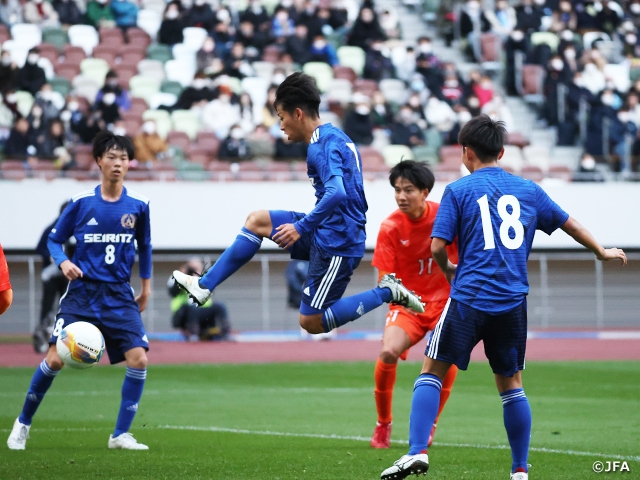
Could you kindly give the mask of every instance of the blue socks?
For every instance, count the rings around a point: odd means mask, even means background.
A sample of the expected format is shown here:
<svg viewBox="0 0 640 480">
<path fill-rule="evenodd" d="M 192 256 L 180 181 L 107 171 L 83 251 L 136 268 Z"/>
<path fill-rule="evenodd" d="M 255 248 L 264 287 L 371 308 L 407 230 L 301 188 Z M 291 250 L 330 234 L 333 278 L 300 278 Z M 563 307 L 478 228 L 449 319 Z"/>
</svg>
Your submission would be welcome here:
<svg viewBox="0 0 640 480">
<path fill-rule="evenodd" d="M 442 386 L 442 382 L 437 376 L 430 374 L 421 374 L 414 383 L 414 387 L 410 417 L 409 455 L 415 455 L 427 449 L 428 439 L 434 422 L 437 416 L 440 402 L 440 393 Z"/>
<path fill-rule="evenodd" d="M 23 408 L 19 418 L 20 423 L 27 425 L 31 425 L 32 419 L 45 394 L 51 385 L 55 377 L 59 372 L 50 369 L 45 359 L 41 363 L 34 373 L 31 382 Z"/>
<path fill-rule="evenodd" d="M 114 438 L 123 433 L 128 432 L 138 409 L 138 404 L 142 395 L 146 377 L 146 369 L 139 369 L 127 367 L 125 377 L 122 388 L 122 398 L 119 412 L 113 436 Z"/>
<path fill-rule="evenodd" d="M 263 239 L 244 227 L 233 243 L 230 247 L 226 249 L 210 270 L 199 280 L 199 285 L 212 291 L 221 283 L 238 270 L 252 258 L 260 248 Z"/>
<path fill-rule="evenodd" d="M 343 325 L 359 318 L 366 313 L 380 306 L 384 303 L 392 301 L 392 295 L 390 289 L 376 287 L 376 288 L 348 297 L 342 298 L 339 300 L 323 313 L 322 320 L 324 331 L 328 332 Z"/>
<path fill-rule="evenodd" d="M 504 423 L 511 448 L 512 454 L 512 473 L 519 469 L 525 472 L 527 471 L 528 452 L 530 440 L 532 419 L 531 411 L 529 403 L 523 389 L 519 388 L 506 391 L 500 394 L 503 404 L 503 409 Z"/>
</svg>

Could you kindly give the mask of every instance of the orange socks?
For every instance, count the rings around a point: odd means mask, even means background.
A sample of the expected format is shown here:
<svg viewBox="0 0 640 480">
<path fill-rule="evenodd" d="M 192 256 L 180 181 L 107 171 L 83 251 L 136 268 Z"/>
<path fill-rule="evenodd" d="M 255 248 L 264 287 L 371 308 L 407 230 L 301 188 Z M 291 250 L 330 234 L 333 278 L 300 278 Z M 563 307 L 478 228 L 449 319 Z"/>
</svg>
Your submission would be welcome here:
<svg viewBox="0 0 640 480">
<path fill-rule="evenodd" d="M 383 362 L 378 357 L 374 371 L 375 387 L 374 392 L 378 417 L 378 422 L 383 423 L 390 423 L 392 420 L 392 404 L 393 390 L 396 379 L 397 364 L 387 364 Z"/>
<path fill-rule="evenodd" d="M 438 414 L 436 418 L 435 423 L 436 424 L 438 423 L 438 419 L 451 393 L 451 390 L 457 375 L 458 369 L 455 365 L 451 365 L 446 376 L 445 377 L 442 382 L 442 388 L 440 394 L 440 400 Z"/>
</svg>

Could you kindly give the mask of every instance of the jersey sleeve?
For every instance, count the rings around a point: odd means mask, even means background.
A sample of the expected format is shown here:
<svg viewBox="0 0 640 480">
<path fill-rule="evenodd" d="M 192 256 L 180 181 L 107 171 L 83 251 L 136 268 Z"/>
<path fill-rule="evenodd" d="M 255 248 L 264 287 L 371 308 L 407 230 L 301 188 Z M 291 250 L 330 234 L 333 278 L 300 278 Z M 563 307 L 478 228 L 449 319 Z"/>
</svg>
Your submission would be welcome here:
<svg viewBox="0 0 640 480">
<path fill-rule="evenodd" d="M 337 176 L 344 177 L 343 164 L 343 158 L 344 154 L 338 143 L 337 139 L 331 139 L 327 141 L 322 157 L 324 161 L 316 162 L 316 168 L 323 184 L 325 184 L 329 181 L 331 177 Z"/>
<path fill-rule="evenodd" d="M 394 224 L 388 220 L 384 220 L 381 225 L 376 244 L 373 256 L 372 265 L 381 271 L 392 272 L 396 272 L 396 244 L 394 232 Z"/>
<path fill-rule="evenodd" d="M 152 263 L 152 252 L 150 226 L 150 212 L 149 205 L 147 202 L 140 213 L 136 228 L 136 240 L 139 252 L 139 263 L 140 277 L 147 279 L 151 277 Z"/>
<path fill-rule="evenodd" d="M 8 267 L 5 255 L 1 245 L 0 246 L 0 292 L 8 290 L 12 288 L 10 283 L 10 279 Z"/>
<path fill-rule="evenodd" d="M 536 228 L 550 235 L 557 229 L 563 225 L 568 220 L 569 215 L 556 204 L 540 186 L 535 185 L 536 191 L 537 224 Z"/>
<path fill-rule="evenodd" d="M 452 190 L 448 185 L 444 191 L 443 195 L 432 230 L 431 238 L 440 238 L 445 240 L 451 244 L 458 234 L 458 221 L 460 210 Z"/>
<path fill-rule="evenodd" d="M 63 244 L 72 236 L 75 226 L 77 213 L 79 209 L 80 200 L 76 201 L 70 201 L 58 219 L 54 227 L 49 235 L 49 239 L 57 243 Z"/>
</svg>

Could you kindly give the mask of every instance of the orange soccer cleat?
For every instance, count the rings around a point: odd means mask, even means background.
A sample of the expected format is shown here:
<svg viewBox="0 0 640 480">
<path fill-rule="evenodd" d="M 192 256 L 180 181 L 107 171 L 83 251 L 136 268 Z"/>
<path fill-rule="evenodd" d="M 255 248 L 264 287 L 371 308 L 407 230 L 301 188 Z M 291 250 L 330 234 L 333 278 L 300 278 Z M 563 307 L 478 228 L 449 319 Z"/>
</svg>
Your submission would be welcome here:
<svg viewBox="0 0 640 480">
<path fill-rule="evenodd" d="M 386 423 L 377 422 L 370 444 L 374 448 L 379 449 L 390 448 L 390 438 L 392 426 L 392 422 Z"/>
</svg>

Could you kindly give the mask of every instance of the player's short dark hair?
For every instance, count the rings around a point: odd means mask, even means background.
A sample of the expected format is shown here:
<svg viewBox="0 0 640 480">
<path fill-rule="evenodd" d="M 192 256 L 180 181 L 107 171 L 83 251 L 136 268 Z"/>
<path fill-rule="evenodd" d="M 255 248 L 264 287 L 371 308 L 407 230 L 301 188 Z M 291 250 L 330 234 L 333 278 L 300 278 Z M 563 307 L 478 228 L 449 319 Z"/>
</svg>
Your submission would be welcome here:
<svg viewBox="0 0 640 480">
<path fill-rule="evenodd" d="M 425 162 L 419 162 L 412 160 L 404 160 L 396 164 L 390 171 L 389 180 L 392 187 L 395 187 L 396 181 L 400 178 L 404 178 L 420 190 L 432 190 L 435 182 L 435 178 L 433 173 Z"/>
<path fill-rule="evenodd" d="M 100 158 L 107 152 L 113 149 L 126 151 L 130 160 L 133 160 L 134 156 L 134 148 L 131 139 L 125 136 L 116 135 L 110 131 L 104 130 L 99 132 L 94 139 L 92 152 L 93 156 L 96 161 Z"/>
<path fill-rule="evenodd" d="M 287 77 L 278 87 L 276 93 L 276 98 L 274 102 L 274 108 L 280 107 L 283 110 L 291 114 L 298 108 L 311 117 L 316 119 L 319 115 L 320 93 L 313 77 L 300 72 L 295 72 Z"/>
<path fill-rule="evenodd" d="M 472 149 L 481 162 L 486 163 L 496 160 L 504 145 L 507 133 L 504 121 L 494 121 L 488 116 L 483 114 L 475 117 L 468 121 L 461 129 L 458 136 L 458 143 L 464 147 L 468 147 Z"/>
</svg>

